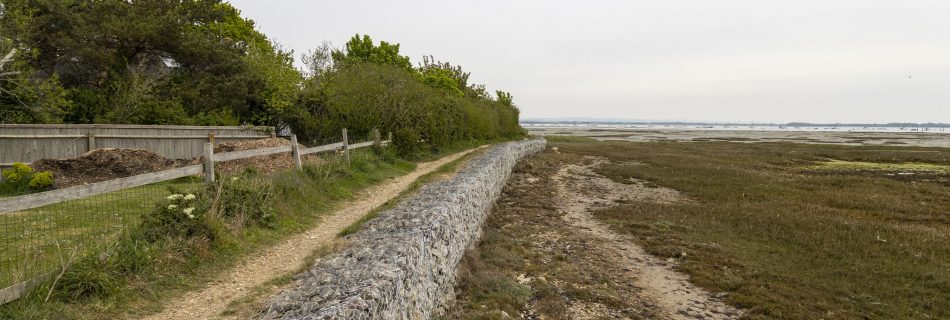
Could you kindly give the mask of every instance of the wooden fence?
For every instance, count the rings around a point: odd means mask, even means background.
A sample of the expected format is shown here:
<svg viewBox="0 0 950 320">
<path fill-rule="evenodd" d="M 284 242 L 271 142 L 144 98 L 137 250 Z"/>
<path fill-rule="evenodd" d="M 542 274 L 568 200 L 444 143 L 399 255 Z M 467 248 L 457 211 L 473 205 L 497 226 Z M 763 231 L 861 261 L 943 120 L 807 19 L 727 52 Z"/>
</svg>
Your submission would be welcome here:
<svg viewBox="0 0 950 320">
<path fill-rule="evenodd" d="M 188 159 L 202 156 L 204 142 L 230 142 L 271 137 L 274 131 L 274 127 L 230 126 L 180 126 L 71 124 L 65 125 L 1 124 L 0 129 L 0 166 L 21 162 L 27 163 L 46 158 L 60 159 L 77 157 L 95 148 L 122 148 L 145 149 L 170 159 Z"/>
<path fill-rule="evenodd" d="M 27 210 L 72 200 L 85 198 L 107 193 L 175 179 L 188 176 L 203 174 L 206 182 L 211 182 L 215 181 L 214 163 L 233 160 L 290 152 L 293 156 L 297 170 L 302 170 L 301 156 L 314 153 L 338 150 L 342 152 L 348 162 L 350 150 L 368 147 L 375 145 L 384 146 L 391 144 L 391 137 L 385 141 L 381 139 L 378 131 L 374 130 L 371 141 L 349 144 L 346 129 L 343 129 L 343 137 L 341 142 L 307 148 L 298 148 L 296 136 L 291 136 L 291 145 L 220 153 L 213 153 L 213 144 L 208 142 L 203 145 L 203 164 L 182 167 L 105 181 L 32 194 L 0 199 L 0 215 L 12 214 Z M 51 272 L 35 278 L 0 289 L 0 305 L 17 299 L 37 285 L 42 283 L 55 273 Z"/>
</svg>

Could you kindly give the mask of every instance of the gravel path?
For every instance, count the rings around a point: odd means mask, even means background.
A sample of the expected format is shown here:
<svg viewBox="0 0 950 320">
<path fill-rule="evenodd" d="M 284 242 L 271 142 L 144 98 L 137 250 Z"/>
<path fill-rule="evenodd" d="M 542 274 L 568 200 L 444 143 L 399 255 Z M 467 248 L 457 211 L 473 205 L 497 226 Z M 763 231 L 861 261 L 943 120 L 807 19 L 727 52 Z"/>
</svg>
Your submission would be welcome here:
<svg viewBox="0 0 950 320">
<path fill-rule="evenodd" d="M 209 319 L 220 318 L 219 314 L 226 308 L 231 301 L 242 297 L 250 292 L 253 288 L 279 276 L 297 271 L 311 262 L 305 260 L 313 251 L 337 237 L 338 232 L 350 225 L 378 206 L 395 197 L 419 177 L 432 171 L 475 150 L 473 149 L 445 157 L 435 161 L 419 164 L 414 171 L 365 190 L 354 197 L 353 201 L 340 205 L 340 209 L 325 216 L 318 226 L 303 233 L 299 234 L 240 263 L 232 269 L 223 271 L 220 277 L 212 281 L 203 289 L 186 293 L 175 300 L 166 303 L 162 312 L 151 316 L 145 319 Z"/>
</svg>

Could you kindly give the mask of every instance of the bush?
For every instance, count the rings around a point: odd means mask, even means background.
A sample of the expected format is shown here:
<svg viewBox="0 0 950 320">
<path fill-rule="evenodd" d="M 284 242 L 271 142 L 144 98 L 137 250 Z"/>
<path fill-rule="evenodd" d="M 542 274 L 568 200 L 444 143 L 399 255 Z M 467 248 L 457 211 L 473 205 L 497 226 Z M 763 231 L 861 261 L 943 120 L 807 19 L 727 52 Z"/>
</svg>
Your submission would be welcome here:
<svg viewBox="0 0 950 320">
<path fill-rule="evenodd" d="M 340 66 L 327 75 L 318 83 L 309 83 L 304 90 L 301 104 L 309 107 L 289 121 L 294 133 L 304 141 L 339 136 L 341 129 L 346 128 L 351 138 L 367 136 L 377 127 L 383 134 L 392 133 L 393 146 L 401 157 L 413 159 L 422 158 L 441 148 L 463 141 L 481 140 L 512 139 L 524 136 L 524 132 L 518 123 L 519 111 L 510 101 L 510 95 L 500 95 L 503 99 L 493 99 L 485 95 L 466 94 L 459 96 L 454 90 L 448 91 L 428 85 L 412 71 L 390 65 L 352 62 Z"/>
<path fill-rule="evenodd" d="M 175 192 L 159 202 L 152 211 L 143 216 L 141 225 L 138 230 L 147 241 L 154 241 L 168 237 L 183 237 L 187 238 L 202 236 L 212 239 L 215 237 L 214 228 L 209 225 L 206 214 L 210 205 L 202 192 L 185 194 Z"/>
<path fill-rule="evenodd" d="M 47 171 L 43 172 L 34 172 L 33 168 L 23 163 L 18 162 L 8 169 L 2 170 L 3 182 L 0 186 L 0 193 L 15 194 L 20 194 L 24 193 L 45 191 L 51 189 L 54 182 L 52 172 Z"/>
<path fill-rule="evenodd" d="M 52 172 L 47 171 L 34 174 L 30 180 L 28 186 L 29 190 L 46 190 L 52 187 L 53 183 L 53 176 Z"/>
</svg>

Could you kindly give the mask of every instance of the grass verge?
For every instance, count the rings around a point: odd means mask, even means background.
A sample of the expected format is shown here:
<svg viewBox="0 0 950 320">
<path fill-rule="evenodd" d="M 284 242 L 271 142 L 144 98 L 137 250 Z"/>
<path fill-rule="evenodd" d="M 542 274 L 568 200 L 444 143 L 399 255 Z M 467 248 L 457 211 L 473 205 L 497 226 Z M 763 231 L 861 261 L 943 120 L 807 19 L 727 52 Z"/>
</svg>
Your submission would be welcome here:
<svg viewBox="0 0 950 320">
<path fill-rule="evenodd" d="M 238 180 L 221 179 L 223 185 L 230 183 L 230 187 L 199 193 L 196 200 L 159 200 L 179 190 L 153 194 L 155 207 L 140 226 L 121 236 L 111 248 L 98 255 L 89 255 L 79 258 L 56 284 L 48 283 L 32 291 L 28 296 L 0 307 L 0 319 L 88 319 L 135 318 L 161 309 L 161 302 L 184 291 L 195 289 L 244 257 L 281 240 L 290 235 L 305 230 L 320 222 L 320 217 L 361 189 L 412 170 L 415 165 L 399 159 L 387 152 L 377 153 L 366 150 L 353 152 L 350 166 L 338 158 L 332 158 L 318 166 L 308 166 L 301 172 L 285 172 L 270 177 L 247 173 Z M 196 208 L 193 214 L 180 212 L 187 206 Z M 167 201 L 178 201 L 175 208 L 168 207 Z M 47 292 L 53 292 L 47 302 Z"/>
<path fill-rule="evenodd" d="M 399 195 L 374 209 L 358 221 L 341 231 L 338 235 L 341 239 L 322 247 L 311 254 L 305 261 L 313 261 L 318 258 L 334 253 L 346 246 L 346 241 L 341 238 L 360 230 L 363 223 L 377 217 L 380 212 L 387 210 L 414 194 L 424 185 L 451 177 L 460 169 L 466 161 L 481 151 L 475 151 L 441 166 L 434 171 L 421 176 L 415 180 L 407 189 L 402 191 Z M 231 302 L 228 307 L 220 316 L 229 318 L 253 318 L 257 313 L 261 305 L 270 295 L 291 283 L 291 274 L 279 276 L 266 283 L 256 287 L 248 294 Z M 295 272 L 295 274 L 304 272 L 311 266 L 307 265 L 304 269 Z"/>
<path fill-rule="evenodd" d="M 380 212 L 393 208 L 397 204 L 416 193 L 424 185 L 449 178 L 462 168 L 463 164 L 473 157 L 483 152 L 481 151 L 474 151 L 441 166 L 434 171 L 421 176 L 414 181 L 408 188 L 404 190 L 396 197 L 386 202 L 373 210 L 354 223 L 340 231 L 338 236 L 343 237 L 355 233 L 360 230 L 364 223 L 377 217 Z"/>
</svg>

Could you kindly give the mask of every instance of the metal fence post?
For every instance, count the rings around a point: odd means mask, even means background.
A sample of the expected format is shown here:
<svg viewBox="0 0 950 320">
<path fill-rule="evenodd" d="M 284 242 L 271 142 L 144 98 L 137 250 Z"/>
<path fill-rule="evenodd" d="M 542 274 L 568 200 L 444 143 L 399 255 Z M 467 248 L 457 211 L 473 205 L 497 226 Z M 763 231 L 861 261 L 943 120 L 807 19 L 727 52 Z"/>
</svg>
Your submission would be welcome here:
<svg viewBox="0 0 950 320">
<path fill-rule="evenodd" d="M 292 153 L 297 171 L 302 170 L 302 162 L 296 135 L 291 135 L 291 141 Z"/>
<path fill-rule="evenodd" d="M 204 182 L 206 183 L 215 182 L 214 164 L 213 157 L 214 152 L 212 143 L 204 143 Z"/>
<path fill-rule="evenodd" d="M 344 152 L 347 163 L 350 163 L 349 145 L 348 142 L 347 129 L 343 127 L 342 131 L 343 139 L 343 144 Z"/>
</svg>

